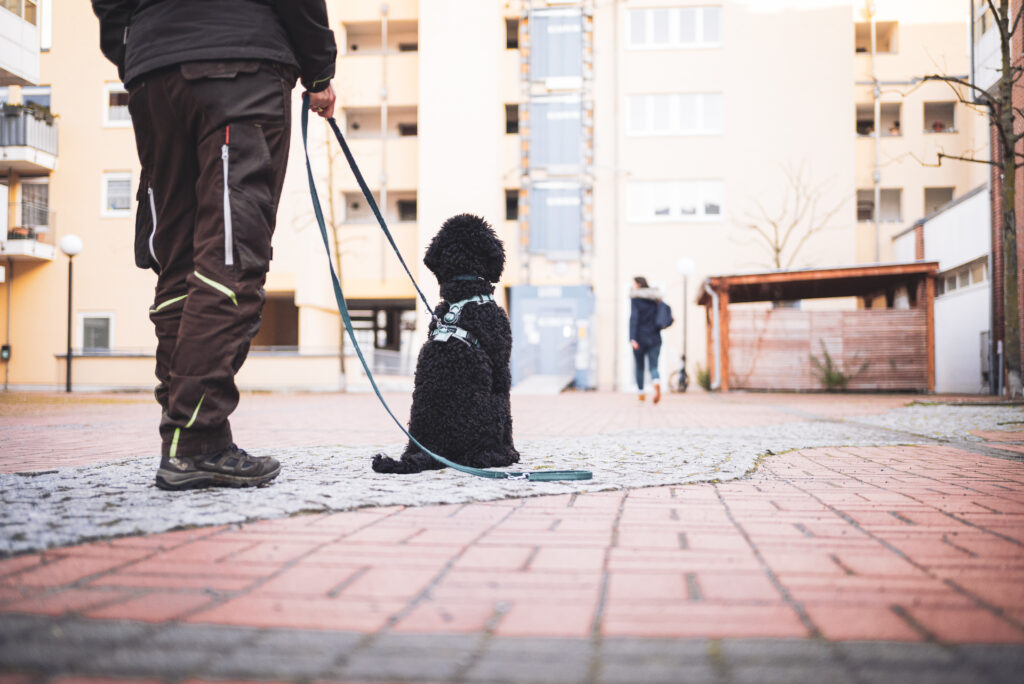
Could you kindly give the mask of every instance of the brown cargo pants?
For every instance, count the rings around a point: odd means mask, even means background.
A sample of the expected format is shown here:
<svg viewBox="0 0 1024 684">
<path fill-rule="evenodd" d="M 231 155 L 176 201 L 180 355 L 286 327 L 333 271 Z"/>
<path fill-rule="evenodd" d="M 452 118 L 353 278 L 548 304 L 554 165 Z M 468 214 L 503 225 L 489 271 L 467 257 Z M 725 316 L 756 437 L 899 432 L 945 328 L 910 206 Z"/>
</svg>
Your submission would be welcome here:
<svg viewBox="0 0 1024 684">
<path fill-rule="evenodd" d="M 157 336 L 156 373 L 159 383 L 154 393 L 163 410 L 159 429 L 165 458 L 214 453 L 233 443 L 228 417 L 237 406 L 239 395 L 234 378 L 246 358 L 252 338 L 259 329 L 277 209 L 285 174 L 290 140 L 291 94 L 297 76 L 286 67 L 264 61 L 191 62 L 149 74 L 129 86 L 129 104 L 142 170 L 136 226 L 136 263 L 159 273 L 151 315 Z"/>
</svg>

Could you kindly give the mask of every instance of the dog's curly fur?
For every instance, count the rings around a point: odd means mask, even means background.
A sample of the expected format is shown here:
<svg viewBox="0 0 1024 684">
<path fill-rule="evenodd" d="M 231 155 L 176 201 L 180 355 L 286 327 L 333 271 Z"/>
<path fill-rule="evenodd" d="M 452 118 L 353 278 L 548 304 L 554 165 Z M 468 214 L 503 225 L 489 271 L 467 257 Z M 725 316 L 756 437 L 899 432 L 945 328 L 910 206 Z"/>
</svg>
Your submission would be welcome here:
<svg viewBox="0 0 1024 684">
<path fill-rule="evenodd" d="M 495 303 L 466 305 L 457 324 L 477 337 L 482 348 L 476 348 L 456 339 L 440 342 L 429 341 L 422 347 L 417 364 L 409 431 L 424 447 L 456 463 L 481 468 L 508 466 L 520 460 L 513 443 L 509 393 L 511 384 L 509 365 L 512 339 L 508 315 Z M 480 217 L 464 214 L 447 219 L 429 246 L 423 262 L 438 279 L 442 300 L 433 313 L 440 319 L 448 312 L 449 304 L 478 295 L 492 294 L 503 270 L 505 259 L 503 244 L 488 223 Z M 420 450 L 410 441 L 399 461 L 380 453 L 373 457 L 373 470 L 383 473 L 413 473 L 446 467 Z M 480 276 L 484 280 L 452 280 L 463 275 Z M 429 325 L 432 333 L 437 324 L 437 319 Z"/>
</svg>

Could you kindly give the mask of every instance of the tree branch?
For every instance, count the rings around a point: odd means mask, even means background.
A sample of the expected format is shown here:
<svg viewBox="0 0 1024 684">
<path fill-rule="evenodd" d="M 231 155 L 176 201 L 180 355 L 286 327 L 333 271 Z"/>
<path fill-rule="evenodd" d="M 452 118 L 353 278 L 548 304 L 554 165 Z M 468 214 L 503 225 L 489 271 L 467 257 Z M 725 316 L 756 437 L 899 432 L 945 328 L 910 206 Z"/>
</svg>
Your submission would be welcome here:
<svg viewBox="0 0 1024 684">
<path fill-rule="evenodd" d="M 987 106 L 994 106 L 996 103 L 990 95 L 985 90 L 978 86 L 962 79 L 955 77 L 936 74 L 932 74 L 922 77 L 922 82 L 935 81 L 940 81 L 961 86 L 969 89 L 977 93 L 979 99 L 983 100 Z"/>
</svg>

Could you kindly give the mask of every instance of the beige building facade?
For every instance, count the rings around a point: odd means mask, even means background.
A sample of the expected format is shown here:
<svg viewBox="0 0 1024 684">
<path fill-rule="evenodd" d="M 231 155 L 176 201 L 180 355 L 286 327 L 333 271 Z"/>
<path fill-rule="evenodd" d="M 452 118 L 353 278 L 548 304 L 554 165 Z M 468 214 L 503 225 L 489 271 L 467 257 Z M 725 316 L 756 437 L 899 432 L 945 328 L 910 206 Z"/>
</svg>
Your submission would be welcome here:
<svg viewBox="0 0 1024 684">
<path fill-rule="evenodd" d="M 498 299 L 509 308 L 520 351 L 512 363 L 518 380 L 547 373 L 589 387 L 632 390 L 632 355 L 628 345 L 629 285 L 637 274 L 663 289 L 677 322 L 663 334 L 662 374 L 672 371 L 682 353 L 684 306 L 691 377 L 704 354 L 705 327 L 695 290 L 707 275 L 772 268 L 773 248 L 750 224 L 771 232 L 766 220 L 791 213 L 800 195 L 816 202 L 818 222 L 802 220 L 780 255 L 795 268 L 873 261 L 874 221 L 865 221 L 864 189 L 873 191 L 874 141 L 866 132 L 863 104 L 872 104 L 870 56 L 860 52 L 862 3 L 777 0 L 566 2 L 477 0 L 328 0 L 331 21 L 338 40 L 338 120 L 407 260 L 432 300 L 438 287 L 419 262 L 426 245 L 446 217 L 463 212 L 479 213 L 493 224 L 505 242 L 508 260 Z M 60 147 L 53 165 L 36 173 L 47 180 L 48 233 L 35 241 L 46 254 L 32 259 L 6 257 L 6 281 L 0 285 L 0 329 L 12 353 L 2 372 L 9 387 L 51 388 L 63 385 L 69 260 L 53 247 L 63 234 L 79 234 L 85 247 L 74 259 L 72 318 L 75 388 L 151 387 L 154 339 L 148 316 L 156 276 L 133 267 L 132 250 L 138 163 L 121 83 L 98 49 L 98 27 L 87 3 L 60 3 L 39 67 L 39 87 L 47 87 Z M 934 60 L 967 73 L 967 18 L 956 0 L 922 3 L 878 0 L 878 26 L 895 21 L 896 50 L 875 57 L 883 104 L 899 104 L 900 133 L 879 139 L 882 209 L 899 189 L 899 211 L 892 221 L 883 214 L 881 245 L 952 191 L 951 200 L 980 182 L 965 165 L 927 168 L 912 159 L 980 144 L 968 109 L 954 103 L 951 129 L 926 131 L 934 120 L 947 121 L 948 87 L 885 85 L 935 70 Z M 340 332 L 321 239 L 310 210 L 298 129 L 299 93 L 296 89 L 292 158 L 278 219 L 263 327 L 238 381 L 245 388 L 335 389 L 342 386 L 337 352 Z M 323 122 L 311 121 L 311 156 L 360 339 L 387 388 L 406 389 L 427 318 L 382 235 Z M 353 357 L 346 358 L 348 388 L 366 386 Z M 545 155 L 550 147 L 576 160 L 570 165 Z M 681 260 L 690 264 L 685 306 Z M 579 62 L 579 77 L 559 72 L 566 64 Z M 34 92 L 10 87 L 13 102 Z M 21 182 L 9 182 L 11 198 L 21 197 Z M 794 251 L 804 231 L 818 229 Z M 880 107 L 883 127 L 892 107 Z"/>
</svg>

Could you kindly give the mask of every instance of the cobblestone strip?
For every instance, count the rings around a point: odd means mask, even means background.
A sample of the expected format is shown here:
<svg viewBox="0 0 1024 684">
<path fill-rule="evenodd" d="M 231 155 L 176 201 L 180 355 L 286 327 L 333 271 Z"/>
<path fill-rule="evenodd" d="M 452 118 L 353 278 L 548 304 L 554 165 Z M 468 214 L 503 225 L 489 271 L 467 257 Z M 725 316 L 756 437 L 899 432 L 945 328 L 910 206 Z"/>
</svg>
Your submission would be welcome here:
<svg viewBox="0 0 1024 684">
<path fill-rule="evenodd" d="M 476 674 L 442 676 L 432 662 L 454 657 L 473 638 L 418 634 L 390 640 L 386 649 L 367 644 L 362 633 L 174 625 L 154 627 L 141 622 L 103 622 L 69 619 L 56 622 L 31 616 L 6 616 L 0 622 L 0 681 L 70 683 L 71 677 L 138 678 L 162 682 L 247 680 L 294 682 L 430 682 L 486 684 L 684 684 L 691 682 L 709 683 L 708 653 L 713 650 L 722 666 L 721 684 L 745 684 L 753 682 L 903 682 L 929 684 L 940 682 L 1016 683 L 1024 663 L 1024 646 L 961 646 L 942 648 L 933 644 L 885 642 L 841 642 L 831 645 L 815 641 L 788 639 L 685 639 L 681 640 L 610 638 L 596 644 L 590 639 L 537 639 L 494 636 L 476 663 Z M 341 660 L 366 664 L 358 681 L 338 671 L 332 664 Z M 600 664 L 597 674 L 577 668 L 578 654 L 586 654 Z M 419 669 L 411 670 L 407 661 L 420 659 Z"/>
</svg>

